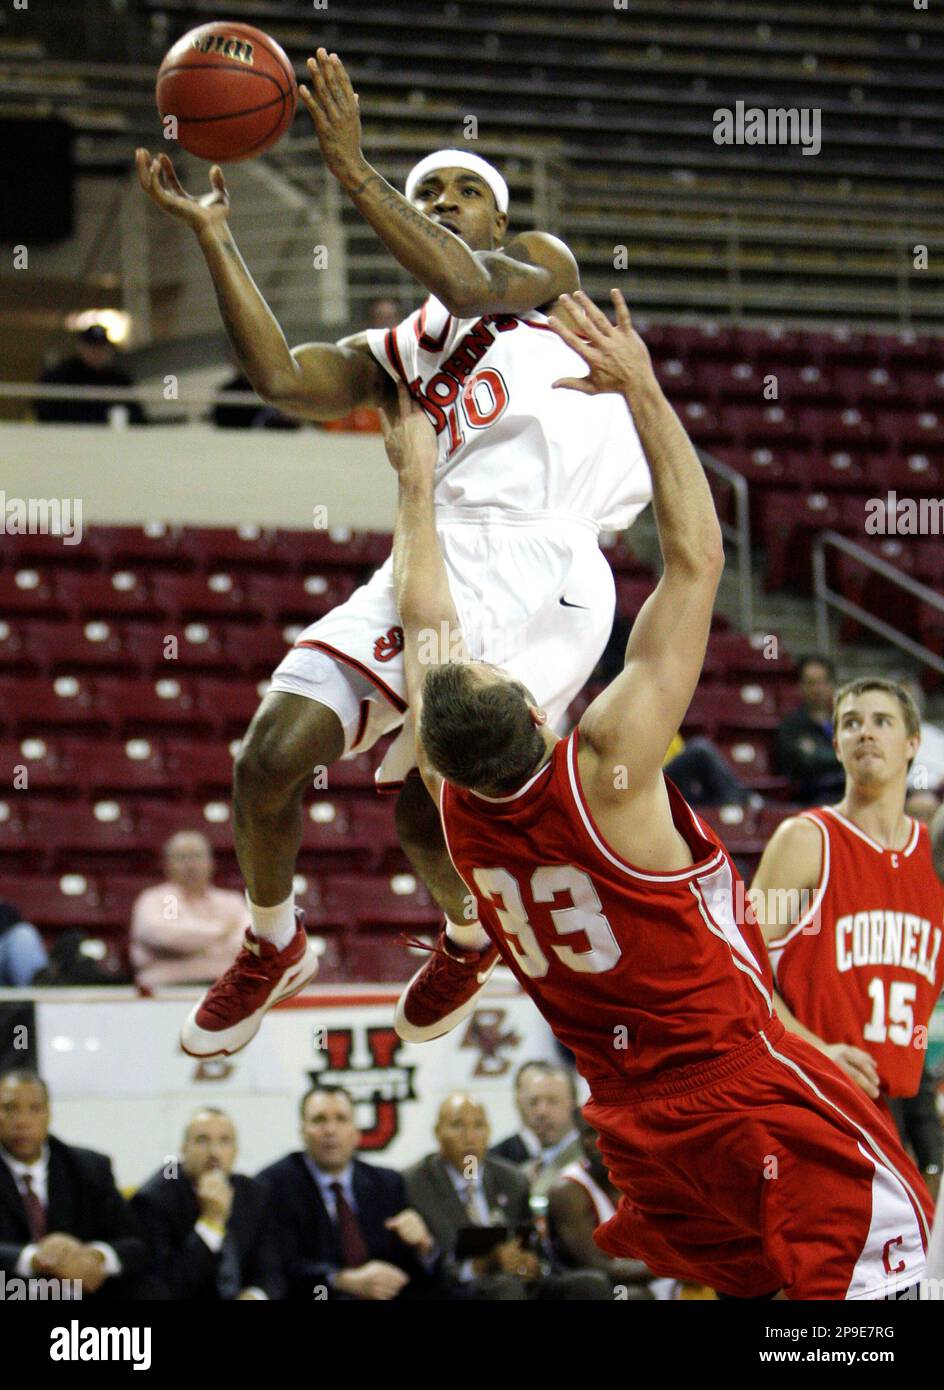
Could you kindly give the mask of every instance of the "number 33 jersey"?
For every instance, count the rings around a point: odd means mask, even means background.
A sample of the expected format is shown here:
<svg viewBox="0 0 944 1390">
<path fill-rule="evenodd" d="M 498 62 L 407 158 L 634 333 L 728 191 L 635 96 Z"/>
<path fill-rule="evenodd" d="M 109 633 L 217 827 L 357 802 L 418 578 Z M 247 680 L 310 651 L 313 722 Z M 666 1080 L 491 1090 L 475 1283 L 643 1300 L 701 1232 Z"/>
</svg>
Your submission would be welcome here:
<svg viewBox="0 0 944 1390">
<path fill-rule="evenodd" d="M 652 495 L 648 469 L 627 403 L 618 393 L 588 396 L 567 388 L 553 389 L 555 379 L 585 377 L 588 366 L 551 329 L 545 314 L 536 309 L 520 314 L 491 314 L 469 319 L 455 319 L 433 295 L 395 328 L 367 330 L 369 350 L 390 376 L 405 382 L 435 428 L 438 440 L 435 498 L 438 508 L 495 508 L 532 515 L 550 512 L 589 520 L 602 529 L 621 530 L 629 526 Z"/>
<path fill-rule="evenodd" d="M 801 814 L 818 826 L 822 839 L 822 870 L 809 909 L 785 935 L 768 944 L 778 990 L 798 1020 L 829 1043 L 842 1042 L 860 1047 L 875 1058 L 881 1091 L 890 1096 L 915 1095 L 926 1056 L 928 1023 L 943 982 L 942 935 L 944 891 L 934 871 L 927 827 L 914 820 L 907 844 L 901 851 L 884 848 L 834 808 L 820 807 Z"/>
<path fill-rule="evenodd" d="M 644 872 L 619 856 L 607 843 L 594 822 L 581 787 L 578 762 L 579 729 L 556 744 L 548 762 L 514 795 L 495 800 L 443 783 L 441 799 L 442 820 L 452 861 L 476 900 L 480 922 L 559 1040 L 574 1052 L 579 1070 L 591 1086 L 602 1080 L 648 1081 L 661 1070 L 703 1063 L 756 1037 L 772 1016 L 772 981 L 763 939 L 745 899 L 744 884 L 721 842 L 699 821 L 673 784 L 665 779 L 674 823 L 695 860 L 689 868 L 668 873 Z"/>
</svg>

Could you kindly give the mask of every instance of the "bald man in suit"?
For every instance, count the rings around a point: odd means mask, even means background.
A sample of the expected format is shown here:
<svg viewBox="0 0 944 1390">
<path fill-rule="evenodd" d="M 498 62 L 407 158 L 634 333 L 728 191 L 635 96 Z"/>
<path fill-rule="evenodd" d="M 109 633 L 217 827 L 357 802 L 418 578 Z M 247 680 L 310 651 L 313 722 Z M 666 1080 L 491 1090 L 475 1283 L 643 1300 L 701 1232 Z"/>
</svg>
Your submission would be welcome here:
<svg viewBox="0 0 944 1390">
<path fill-rule="evenodd" d="M 531 1215 L 529 1182 L 521 1169 L 487 1154 L 489 1127 L 483 1105 L 468 1094 L 458 1091 L 446 1098 L 439 1110 L 435 1131 L 439 1148 L 403 1173 L 408 1200 L 423 1218 L 444 1255 L 444 1272 L 463 1296 L 481 1300 L 521 1301 L 529 1299 L 610 1299 L 610 1283 L 600 1271 L 580 1270 L 560 1275 L 547 1275 L 540 1255 L 530 1248 Z M 496 1239 L 487 1253 L 465 1260 L 456 1254 L 462 1231 L 489 1227 L 505 1227 L 505 1236 Z"/>
</svg>

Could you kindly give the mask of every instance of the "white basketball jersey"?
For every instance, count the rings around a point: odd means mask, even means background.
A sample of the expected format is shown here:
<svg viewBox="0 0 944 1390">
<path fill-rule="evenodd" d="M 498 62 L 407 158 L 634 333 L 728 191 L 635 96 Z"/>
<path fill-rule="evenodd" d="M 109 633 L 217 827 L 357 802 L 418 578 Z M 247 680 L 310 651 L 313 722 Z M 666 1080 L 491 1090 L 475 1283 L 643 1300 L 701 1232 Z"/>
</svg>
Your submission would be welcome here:
<svg viewBox="0 0 944 1390">
<path fill-rule="evenodd" d="M 404 379 L 436 428 L 439 446 L 435 496 L 438 507 L 495 508 L 518 513 L 555 513 L 589 520 L 604 530 L 627 528 L 652 495 L 649 472 L 628 406 L 620 395 L 587 396 L 568 389 L 551 389 L 555 379 L 587 375 L 586 363 L 555 334 L 540 310 L 457 320 L 434 296 L 392 330 L 368 329 L 367 337 L 372 353 L 393 379 Z"/>
</svg>

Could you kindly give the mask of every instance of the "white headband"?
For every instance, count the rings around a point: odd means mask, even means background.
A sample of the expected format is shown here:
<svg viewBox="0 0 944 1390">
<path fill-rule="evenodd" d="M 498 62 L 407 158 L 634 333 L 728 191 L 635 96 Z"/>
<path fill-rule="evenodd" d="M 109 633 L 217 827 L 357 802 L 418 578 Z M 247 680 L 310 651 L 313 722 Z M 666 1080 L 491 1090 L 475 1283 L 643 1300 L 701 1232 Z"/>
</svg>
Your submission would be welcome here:
<svg viewBox="0 0 944 1390">
<path fill-rule="evenodd" d="M 494 167 L 480 156 L 458 149 L 443 149 L 428 155 L 418 162 L 408 174 L 405 185 L 405 195 L 411 202 L 416 187 L 427 174 L 443 168 L 462 168 L 478 175 L 487 183 L 493 193 L 498 211 L 507 213 L 509 202 L 509 192 L 507 182 Z"/>
</svg>

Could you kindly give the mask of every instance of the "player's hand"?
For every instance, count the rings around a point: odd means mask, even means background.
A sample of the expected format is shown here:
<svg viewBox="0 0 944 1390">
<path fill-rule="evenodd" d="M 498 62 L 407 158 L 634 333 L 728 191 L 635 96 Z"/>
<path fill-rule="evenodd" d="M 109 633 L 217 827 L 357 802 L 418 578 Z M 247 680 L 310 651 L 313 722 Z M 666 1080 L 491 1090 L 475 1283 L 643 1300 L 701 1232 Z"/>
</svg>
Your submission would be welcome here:
<svg viewBox="0 0 944 1390">
<path fill-rule="evenodd" d="M 404 383 L 397 379 L 397 407 L 395 413 L 381 407 L 380 413 L 387 458 L 399 475 L 414 471 L 423 478 L 432 478 L 438 458 L 438 447 L 435 431 L 424 410 L 413 398 Z"/>
<path fill-rule="evenodd" d="M 366 162 L 361 151 L 361 128 L 358 96 L 354 91 L 349 77 L 338 56 L 321 48 L 317 49 L 315 58 L 309 58 L 306 65 L 311 79 L 311 90 L 303 84 L 299 88 L 299 94 L 312 119 L 325 164 L 329 171 L 342 182 L 360 182 Z"/>
<path fill-rule="evenodd" d="M 409 1283 L 409 1276 L 396 1266 L 380 1260 L 371 1260 L 359 1268 L 344 1270 L 335 1278 L 335 1287 L 338 1291 L 348 1293 L 359 1298 L 372 1301 L 390 1301 Z"/>
<path fill-rule="evenodd" d="M 607 393 L 637 393 L 644 388 L 658 387 L 647 348 L 632 326 L 630 314 L 622 295 L 616 288 L 611 293 L 616 319 L 615 325 L 598 309 L 584 292 L 578 290 L 573 297 L 564 293 L 560 298 L 575 327 L 569 327 L 553 314 L 548 319 L 549 324 L 562 340 L 582 357 L 591 370 L 586 377 L 558 379 L 553 387 L 572 389 L 588 395 Z"/>
<path fill-rule="evenodd" d="M 221 1169 L 210 1169 L 202 1174 L 196 1185 L 196 1192 L 202 1218 L 215 1224 L 225 1226 L 230 1218 L 233 1201 L 233 1188 L 226 1175 Z"/>
<path fill-rule="evenodd" d="M 416 1249 L 424 1256 L 430 1254 L 434 1244 L 431 1234 L 421 1215 L 414 1209 L 408 1208 L 383 1222 L 386 1228 L 393 1231 L 405 1244 Z"/>
<path fill-rule="evenodd" d="M 212 165 L 209 175 L 211 192 L 199 198 L 189 194 L 181 186 L 170 157 L 164 153 L 153 159 L 148 150 L 139 147 L 136 151 L 136 166 L 140 184 L 153 201 L 167 213 L 199 232 L 205 228 L 226 222 L 229 211 L 229 199 L 220 165 Z"/>
<path fill-rule="evenodd" d="M 82 1243 L 74 1237 L 64 1233 L 49 1233 L 37 1244 L 32 1263 L 35 1271 L 57 1274 L 62 1266 L 82 1249 Z"/>
<path fill-rule="evenodd" d="M 88 1245 L 83 1245 L 60 1266 L 59 1278 L 80 1281 L 83 1294 L 94 1293 L 104 1284 L 108 1276 L 106 1271 L 104 1254 Z"/>
<path fill-rule="evenodd" d="M 863 1050 L 852 1045 L 838 1043 L 824 1046 L 822 1050 L 854 1081 L 873 1099 L 877 1099 L 879 1095 L 878 1072 L 875 1062 L 871 1055 Z"/>
</svg>

